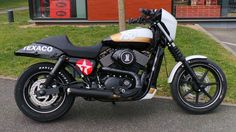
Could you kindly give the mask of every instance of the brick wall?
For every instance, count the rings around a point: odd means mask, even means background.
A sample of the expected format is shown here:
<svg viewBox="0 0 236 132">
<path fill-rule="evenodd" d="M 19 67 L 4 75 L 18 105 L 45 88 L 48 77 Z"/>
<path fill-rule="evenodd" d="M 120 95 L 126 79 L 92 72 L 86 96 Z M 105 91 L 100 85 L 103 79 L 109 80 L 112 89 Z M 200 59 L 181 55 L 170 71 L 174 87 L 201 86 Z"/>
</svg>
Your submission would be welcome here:
<svg viewBox="0 0 236 132">
<path fill-rule="evenodd" d="M 127 15 L 126 13 L 126 18 L 136 17 L 140 16 L 139 8 L 143 8 L 158 9 L 163 8 L 168 11 L 171 12 L 172 12 L 172 0 L 126 0 L 126 9 Z"/>
<path fill-rule="evenodd" d="M 195 6 L 176 6 L 176 17 L 179 18 L 215 18 L 220 17 L 221 13 L 221 6 L 217 5 L 197 5 Z"/>
<path fill-rule="evenodd" d="M 88 12 L 88 20 L 92 21 L 95 20 L 118 20 L 118 8 L 117 1 L 119 0 L 87 0 L 88 2 L 88 8 L 87 6 Z M 126 18 L 132 18 L 136 17 L 140 15 L 139 10 L 139 8 L 147 8 L 158 9 L 163 8 L 170 12 L 172 11 L 172 0 L 126 0 L 125 9 L 126 7 Z"/>
</svg>

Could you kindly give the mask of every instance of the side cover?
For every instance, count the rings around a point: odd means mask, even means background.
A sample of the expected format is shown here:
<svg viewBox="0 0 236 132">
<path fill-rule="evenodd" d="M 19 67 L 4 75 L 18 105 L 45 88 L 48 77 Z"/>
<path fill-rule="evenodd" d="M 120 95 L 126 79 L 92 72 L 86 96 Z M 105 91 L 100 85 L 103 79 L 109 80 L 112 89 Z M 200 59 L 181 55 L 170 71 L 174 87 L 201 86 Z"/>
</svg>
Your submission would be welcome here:
<svg viewBox="0 0 236 132">
<path fill-rule="evenodd" d="M 22 56 L 33 57 L 40 58 L 53 59 L 57 59 L 64 53 L 61 51 L 60 50 L 48 45 L 36 43 L 32 43 L 32 44 L 25 47 L 15 52 L 16 57 L 17 56 Z"/>
</svg>

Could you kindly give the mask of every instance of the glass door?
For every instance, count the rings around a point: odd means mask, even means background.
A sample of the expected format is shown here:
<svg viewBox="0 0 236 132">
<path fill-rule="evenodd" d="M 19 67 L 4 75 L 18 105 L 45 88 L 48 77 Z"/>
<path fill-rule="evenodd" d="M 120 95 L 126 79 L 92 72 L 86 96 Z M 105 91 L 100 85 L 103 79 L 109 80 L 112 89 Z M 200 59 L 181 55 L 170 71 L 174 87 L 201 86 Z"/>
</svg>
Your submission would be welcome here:
<svg viewBox="0 0 236 132">
<path fill-rule="evenodd" d="M 86 7 L 87 5 L 86 0 L 76 0 L 76 4 L 77 18 L 85 18 L 83 19 L 87 18 L 87 12 Z"/>
<path fill-rule="evenodd" d="M 78 19 L 87 19 L 87 0 L 31 0 L 29 1 L 30 9 L 31 19 L 41 19 L 39 20 L 48 19 L 58 19 L 56 20 L 65 19 L 69 19 L 73 20 Z"/>
</svg>

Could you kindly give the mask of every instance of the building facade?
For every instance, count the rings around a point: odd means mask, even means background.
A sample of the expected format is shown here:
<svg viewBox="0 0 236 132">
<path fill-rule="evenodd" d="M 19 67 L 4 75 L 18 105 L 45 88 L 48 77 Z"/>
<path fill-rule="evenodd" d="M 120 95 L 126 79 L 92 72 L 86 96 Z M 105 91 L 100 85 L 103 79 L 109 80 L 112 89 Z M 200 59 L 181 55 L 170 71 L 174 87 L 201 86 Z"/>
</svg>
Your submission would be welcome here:
<svg viewBox="0 0 236 132">
<path fill-rule="evenodd" d="M 45 20 L 49 21 L 52 20 L 62 20 L 67 21 L 71 20 L 92 22 L 94 21 L 101 22 L 118 21 L 118 0 L 29 0 L 30 18 L 33 20 L 41 20 L 42 22 Z M 163 8 L 170 12 L 178 19 L 196 19 L 200 20 L 203 19 L 236 19 L 236 0 L 126 0 L 125 2 L 126 14 L 126 18 L 132 18 L 136 17 L 140 15 L 139 8 L 145 8 L 158 9 Z"/>
</svg>

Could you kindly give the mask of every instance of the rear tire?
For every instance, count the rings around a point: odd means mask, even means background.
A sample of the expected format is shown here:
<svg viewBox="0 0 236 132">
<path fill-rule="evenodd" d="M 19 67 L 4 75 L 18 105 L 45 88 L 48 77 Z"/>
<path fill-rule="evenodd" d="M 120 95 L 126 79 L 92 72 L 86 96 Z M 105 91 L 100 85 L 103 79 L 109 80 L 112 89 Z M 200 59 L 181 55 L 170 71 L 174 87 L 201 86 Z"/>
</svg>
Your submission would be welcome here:
<svg viewBox="0 0 236 132">
<path fill-rule="evenodd" d="M 42 122 L 52 121 L 61 117 L 69 111 L 73 104 L 75 99 L 75 97 L 71 96 L 67 96 L 66 92 L 57 94 L 40 97 L 36 97 L 36 96 L 33 91 L 36 91 L 40 89 L 40 87 L 39 89 L 40 84 L 44 82 L 46 77 L 54 67 L 54 64 L 50 63 L 38 63 L 29 67 L 18 79 L 15 88 L 15 99 L 16 103 L 19 108 L 25 115 L 34 120 Z M 62 84 L 66 84 L 71 82 L 73 78 L 71 78 L 70 74 L 64 70 L 61 70 L 53 81 L 52 85 L 56 85 L 57 86 Z"/>
<path fill-rule="evenodd" d="M 217 108 L 223 100 L 225 96 L 227 88 L 227 85 L 226 78 L 222 70 L 214 63 L 208 60 L 204 60 L 198 59 L 197 60 L 193 60 L 190 62 L 190 66 L 191 66 L 198 77 L 201 81 L 205 88 L 200 91 L 196 91 L 193 89 L 194 85 L 193 85 L 191 76 L 185 71 L 184 67 L 179 68 L 177 71 L 172 83 L 171 82 L 172 94 L 173 98 L 177 103 L 180 107 L 189 112 L 197 114 L 202 114 L 207 113 Z"/>
</svg>

